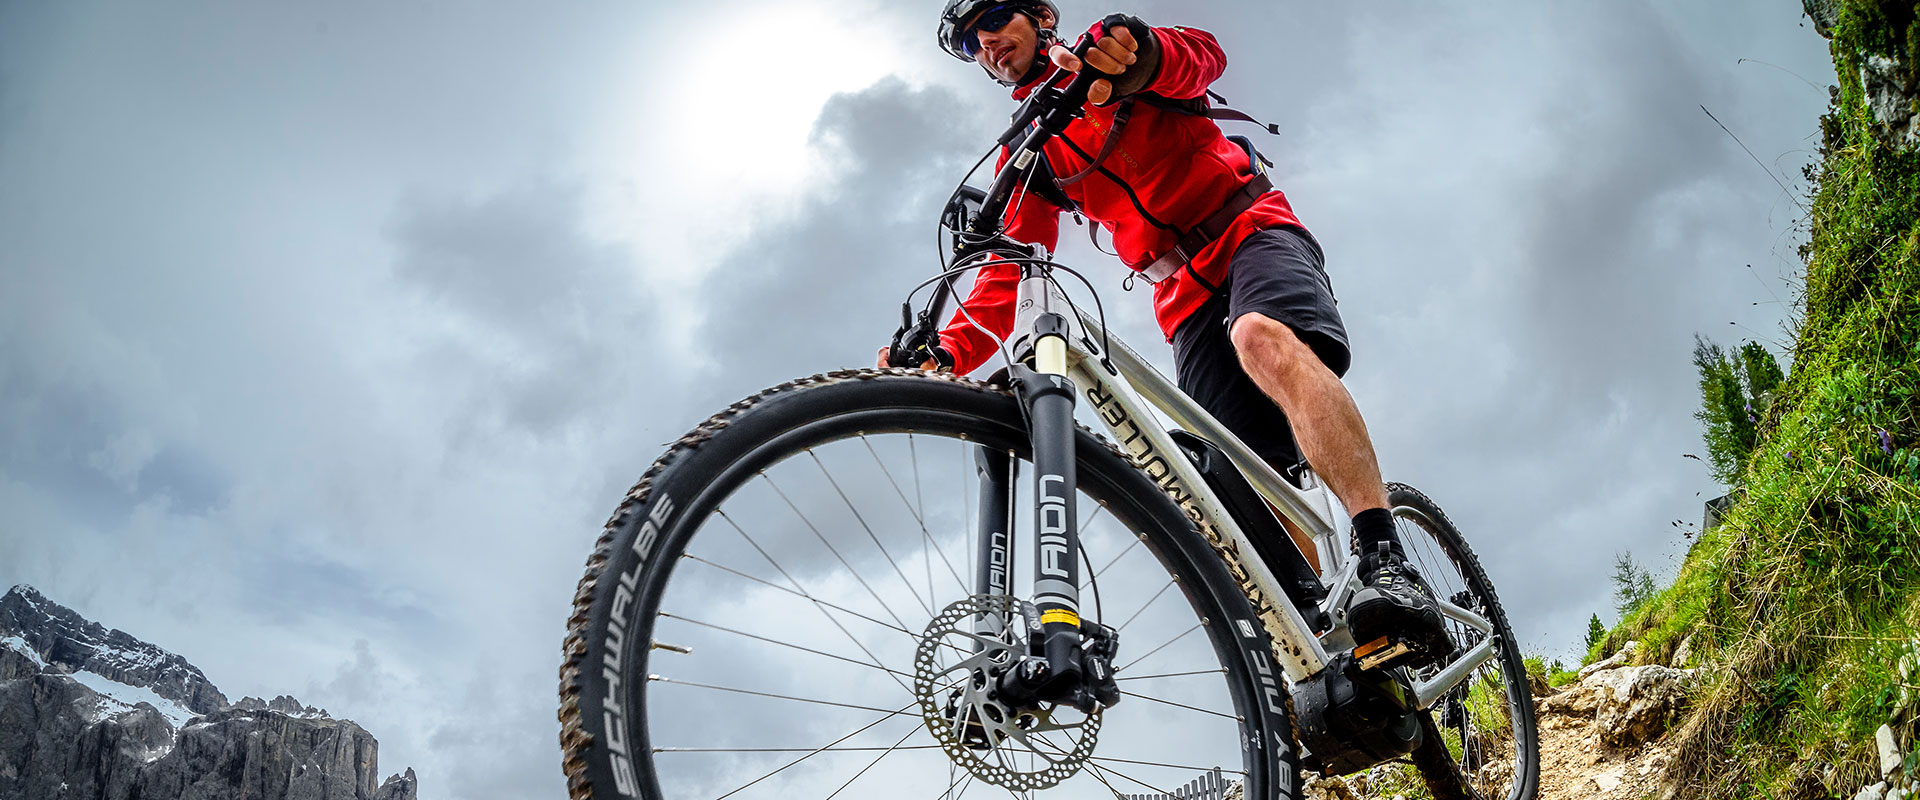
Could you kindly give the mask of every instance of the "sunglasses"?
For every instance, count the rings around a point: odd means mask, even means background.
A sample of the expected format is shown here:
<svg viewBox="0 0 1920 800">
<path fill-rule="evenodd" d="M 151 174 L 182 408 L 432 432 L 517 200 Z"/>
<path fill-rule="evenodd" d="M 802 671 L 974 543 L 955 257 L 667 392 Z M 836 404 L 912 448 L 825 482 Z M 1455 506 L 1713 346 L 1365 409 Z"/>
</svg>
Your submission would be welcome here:
<svg viewBox="0 0 1920 800">
<path fill-rule="evenodd" d="M 976 57 L 982 48 L 978 38 L 978 32 L 997 32 L 1006 27 L 1014 18 L 1022 13 L 1018 8 L 1010 5 L 999 5 L 981 14 L 968 29 L 963 39 L 962 47 L 967 56 L 971 58 Z"/>
</svg>

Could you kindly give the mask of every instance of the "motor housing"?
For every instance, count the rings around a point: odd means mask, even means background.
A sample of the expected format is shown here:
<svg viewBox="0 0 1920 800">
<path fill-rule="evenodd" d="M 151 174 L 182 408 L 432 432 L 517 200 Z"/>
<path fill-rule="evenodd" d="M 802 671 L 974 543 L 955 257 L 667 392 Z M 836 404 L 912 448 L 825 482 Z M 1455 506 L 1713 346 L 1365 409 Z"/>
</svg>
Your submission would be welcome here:
<svg viewBox="0 0 1920 800">
<path fill-rule="evenodd" d="M 1307 751 L 1302 765 L 1328 775 L 1352 773 L 1404 755 L 1421 746 L 1423 738 L 1418 713 L 1405 687 L 1386 672 L 1359 670 L 1348 653 L 1338 654 L 1321 673 L 1293 687 L 1299 738 Z"/>
</svg>

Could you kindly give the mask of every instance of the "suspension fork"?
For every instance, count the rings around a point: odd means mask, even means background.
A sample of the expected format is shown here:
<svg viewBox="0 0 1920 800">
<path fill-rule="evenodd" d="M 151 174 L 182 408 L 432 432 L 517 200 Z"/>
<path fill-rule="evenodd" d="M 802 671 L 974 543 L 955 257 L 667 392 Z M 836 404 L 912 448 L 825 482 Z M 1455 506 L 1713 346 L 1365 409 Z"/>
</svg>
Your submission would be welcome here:
<svg viewBox="0 0 1920 800">
<path fill-rule="evenodd" d="M 975 463 L 979 486 L 979 494 L 975 594 L 985 596 L 1007 596 L 1011 595 L 1010 578 L 1014 567 L 1013 538 L 1014 527 L 1012 492 L 1018 473 L 1018 462 L 1004 451 L 982 446 L 976 449 Z M 985 638 L 999 638 L 1008 622 L 1006 618 L 991 613 L 976 616 L 975 632 Z M 975 641 L 975 653 L 985 648 L 984 641 Z"/>
<path fill-rule="evenodd" d="M 1077 476 L 1073 449 L 1075 386 L 1067 376 L 1067 320 L 1060 314 L 1049 312 L 1036 317 L 1033 343 L 1034 369 L 1017 366 L 1012 370 L 1022 403 L 1027 409 L 1034 466 L 1034 603 L 1039 615 L 1040 649 L 1048 673 L 1040 682 L 1043 695 L 1080 685 L 1082 676 L 1081 637 L 1078 596 L 1080 548 L 1076 526 Z"/>
</svg>

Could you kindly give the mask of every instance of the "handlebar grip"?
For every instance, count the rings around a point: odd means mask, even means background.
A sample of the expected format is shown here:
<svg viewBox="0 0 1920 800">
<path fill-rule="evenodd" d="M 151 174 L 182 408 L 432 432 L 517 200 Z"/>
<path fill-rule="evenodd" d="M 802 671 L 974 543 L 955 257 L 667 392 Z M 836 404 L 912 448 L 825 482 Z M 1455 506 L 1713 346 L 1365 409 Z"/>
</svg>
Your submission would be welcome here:
<svg viewBox="0 0 1920 800">
<path fill-rule="evenodd" d="M 1095 81 L 1113 77 L 1085 63 L 1085 56 L 1095 46 L 1096 38 L 1090 34 L 1084 36 L 1069 51 L 1082 62 L 1082 68 L 1063 90 L 1063 95 L 1069 107 L 1077 107 L 1085 104 L 1090 87 Z M 1105 35 L 1104 25 L 1100 34 Z"/>
</svg>

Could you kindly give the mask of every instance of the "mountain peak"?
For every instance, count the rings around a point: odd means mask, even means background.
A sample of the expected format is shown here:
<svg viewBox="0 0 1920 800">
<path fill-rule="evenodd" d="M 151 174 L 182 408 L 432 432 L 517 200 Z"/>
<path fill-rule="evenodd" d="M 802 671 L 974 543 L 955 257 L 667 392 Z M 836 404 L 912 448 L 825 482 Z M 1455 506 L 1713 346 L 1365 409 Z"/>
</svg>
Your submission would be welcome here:
<svg viewBox="0 0 1920 800">
<path fill-rule="evenodd" d="M 20 584 L 0 598 L 0 637 L 18 637 L 39 658 L 67 673 L 89 672 L 128 686 L 148 689 L 196 714 L 209 714 L 229 707 L 226 699 L 199 669 L 181 657 L 117 629 L 109 629 L 49 599 L 29 585 Z"/>
<path fill-rule="evenodd" d="M 106 800 L 182 796 L 183 787 L 195 787 L 195 796 L 283 799 L 325 796 L 342 800 L 416 800 L 418 784 L 412 769 L 378 784 L 377 742 L 367 730 L 283 694 L 268 702 L 250 696 L 232 707 L 198 669 L 181 657 L 118 630 L 109 629 L 41 596 L 32 586 L 17 585 L 0 598 L 0 718 L 31 723 L 0 725 L 0 797 L 85 797 Z"/>
</svg>

